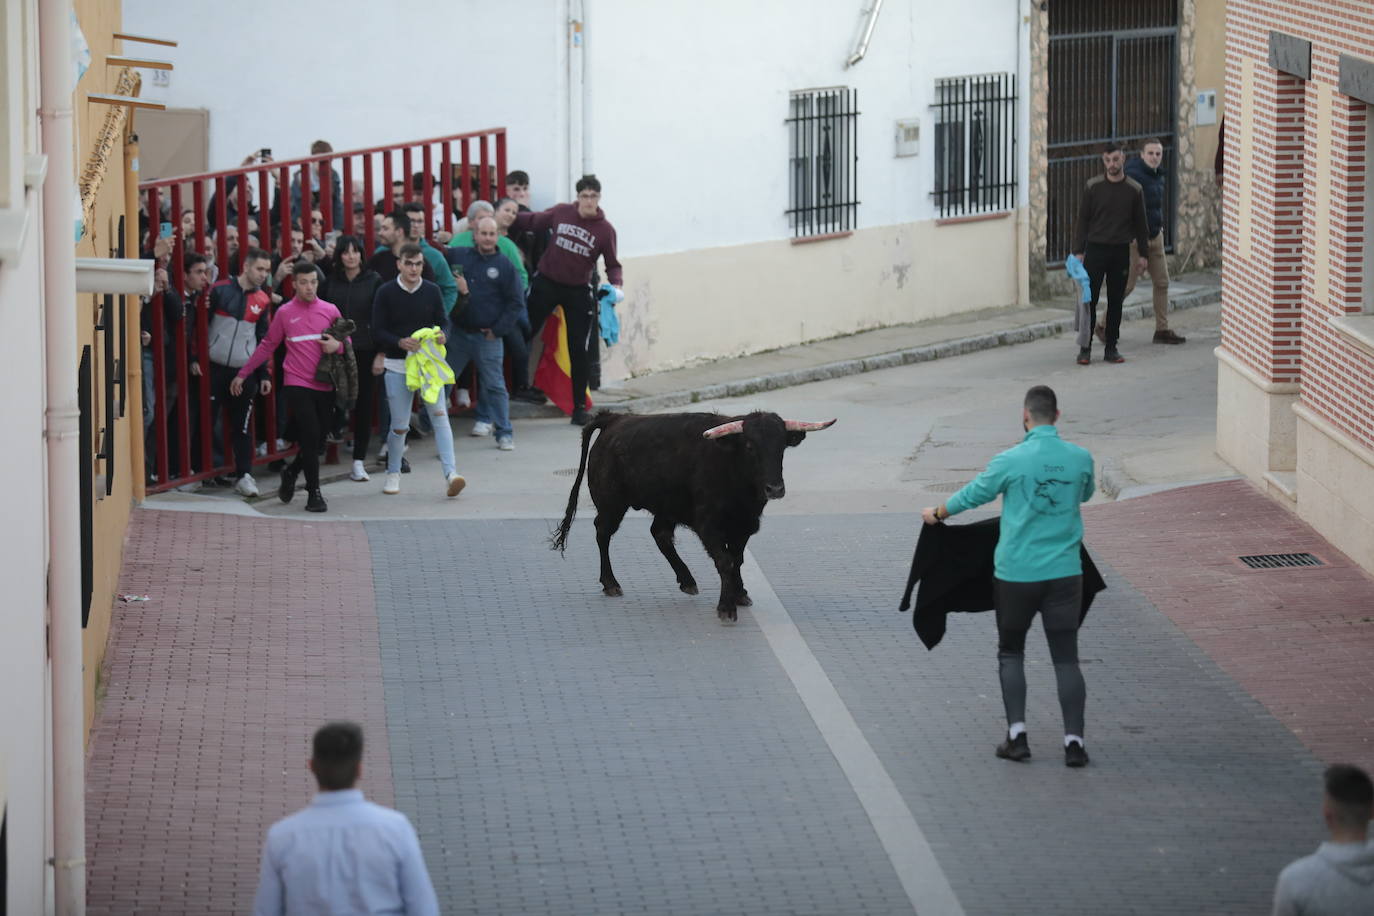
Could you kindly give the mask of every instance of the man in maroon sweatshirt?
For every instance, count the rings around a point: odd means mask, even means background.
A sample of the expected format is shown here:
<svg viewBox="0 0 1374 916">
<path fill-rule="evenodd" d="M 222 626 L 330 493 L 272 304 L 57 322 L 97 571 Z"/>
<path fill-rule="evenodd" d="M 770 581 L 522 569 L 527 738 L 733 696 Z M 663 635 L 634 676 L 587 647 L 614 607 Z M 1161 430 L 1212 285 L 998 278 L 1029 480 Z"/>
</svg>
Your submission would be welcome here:
<svg viewBox="0 0 1374 916">
<path fill-rule="evenodd" d="M 591 335 L 597 333 L 596 304 L 590 283 L 598 257 L 603 258 L 608 282 L 620 289 L 623 283 L 621 266 L 616 257 L 616 232 L 599 207 L 601 184 L 594 175 L 584 175 L 576 184 L 577 200 L 575 204 L 560 204 L 541 212 L 520 212 L 510 229 L 511 235 L 530 230 L 538 236 L 551 231 L 551 238 L 536 267 L 537 271 L 531 282 L 528 303 L 532 340 L 541 332 L 544 322 L 557 306 L 563 305 L 569 350 L 573 408 L 572 423 L 580 426 L 589 422 L 590 415 L 586 408 L 586 391 L 589 371 L 588 350 Z"/>
</svg>

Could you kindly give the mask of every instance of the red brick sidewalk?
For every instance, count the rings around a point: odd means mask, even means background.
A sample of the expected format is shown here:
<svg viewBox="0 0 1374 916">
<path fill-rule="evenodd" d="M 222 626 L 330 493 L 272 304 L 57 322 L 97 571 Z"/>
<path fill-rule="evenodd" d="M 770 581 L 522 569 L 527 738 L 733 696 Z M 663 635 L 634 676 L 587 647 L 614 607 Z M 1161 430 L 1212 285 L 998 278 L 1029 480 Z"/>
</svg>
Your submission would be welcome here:
<svg viewBox="0 0 1374 916">
<path fill-rule="evenodd" d="M 1247 691 L 1284 723 L 1321 761 L 1353 763 L 1374 769 L 1374 579 L 1284 508 L 1242 480 L 1189 487 L 1085 509 L 1086 542 L 1181 629 Z M 1323 567 L 1250 570 L 1237 560 L 1240 555 L 1311 552 L 1327 563 Z"/>
<path fill-rule="evenodd" d="M 105 694 L 91 735 L 87 782 L 89 913 L 94 914 L 173 913 L 244 913 L 252 911 L 261 843 L 269 823 L 308 802 L 315 788 L 306 767 L 312 730 L 331 718 L 349 718 L 363 723 L 368 739 L 363 787 L 375 801 L 390 805 L 392 792 L 369 546 L 361 524 L 309 523 L 144 509 L 133 514 L 118 592 L 151 595 L 151 601 L 117 606 L 104 674 Z"/>
</svg>

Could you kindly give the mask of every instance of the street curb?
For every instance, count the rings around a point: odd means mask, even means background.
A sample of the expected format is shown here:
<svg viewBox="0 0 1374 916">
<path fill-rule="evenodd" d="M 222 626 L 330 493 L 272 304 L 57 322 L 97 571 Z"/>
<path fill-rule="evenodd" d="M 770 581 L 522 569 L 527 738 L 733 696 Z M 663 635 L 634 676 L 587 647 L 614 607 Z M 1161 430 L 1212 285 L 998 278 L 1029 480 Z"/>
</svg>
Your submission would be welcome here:
<svg viewBox="0 0 1374 916">
<path fill-rule="evenodd" d="M 900 350 L 826 363 L 814 366 L 628 400 L 598 407 L 610 412 L 647 413 L 712 400 L 736 397 L 798 385 L 972 353 L 999 347 L 1029 342 L 1073 330 L 1074 316 L 1067 317 Z M 1220 301 L 1221 289 L 1205 289 L 1170 299 L 1171 311 L 1178 311 L 1200 307 Z M 1134 320 L 1154 314 L 1152 304 L 1146 302 L 1123 307 L 1122 320 Z"/>
</svg>

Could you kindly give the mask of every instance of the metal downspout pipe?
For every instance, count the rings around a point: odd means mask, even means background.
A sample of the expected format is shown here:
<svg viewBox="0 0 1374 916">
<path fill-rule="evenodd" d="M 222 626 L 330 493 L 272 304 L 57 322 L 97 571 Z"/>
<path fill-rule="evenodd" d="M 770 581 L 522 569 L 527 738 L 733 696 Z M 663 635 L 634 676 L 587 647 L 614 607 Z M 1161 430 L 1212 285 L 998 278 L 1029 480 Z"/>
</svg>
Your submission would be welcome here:
<svg viewBox="0 0 1374 916">
<path fill-rule="evenodd" d="M 43 295 L 46 411 L 49 648 L 52 684 L 54 903 L 57 916 L 84 916 L 86 900 L 84 797 L 84 756 L 83 659 L 79 517 L 79 431 L 76 296 L 75 285 L 73 107 L 74 88 L 70 36 L 70 0 L 39 0 L 40 81 L 40 119 L 43 151 L 49 164 L 42 194 Z"/>
<path fill-rule="evenodd" d="M 869 0 L 873 5 L 866 11 L 867 17 L 863 31 L 860 38 L 853 51 L 845 63 L 846 70 L 855 65 L 863 59 L 867 52 L 880 10 L 882 6 L 883 0 Z"/>
</svg>

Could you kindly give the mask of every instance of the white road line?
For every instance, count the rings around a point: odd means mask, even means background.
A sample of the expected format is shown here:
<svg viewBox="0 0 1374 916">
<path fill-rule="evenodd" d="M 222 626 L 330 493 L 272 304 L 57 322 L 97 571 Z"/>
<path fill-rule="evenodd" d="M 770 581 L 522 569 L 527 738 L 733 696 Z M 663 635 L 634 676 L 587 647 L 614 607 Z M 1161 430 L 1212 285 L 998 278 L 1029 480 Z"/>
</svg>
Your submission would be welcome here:
<svg viewBox="0 0 1374 916">
<path fill-rule="evenodd" d="M 765 576 L 752 554 L 746 549 L 742 573 L 753 602 L 751 612 L 863 806 L 918 916 L 964 916 L 964 912 L 916 819 Z"/>
</svg>

